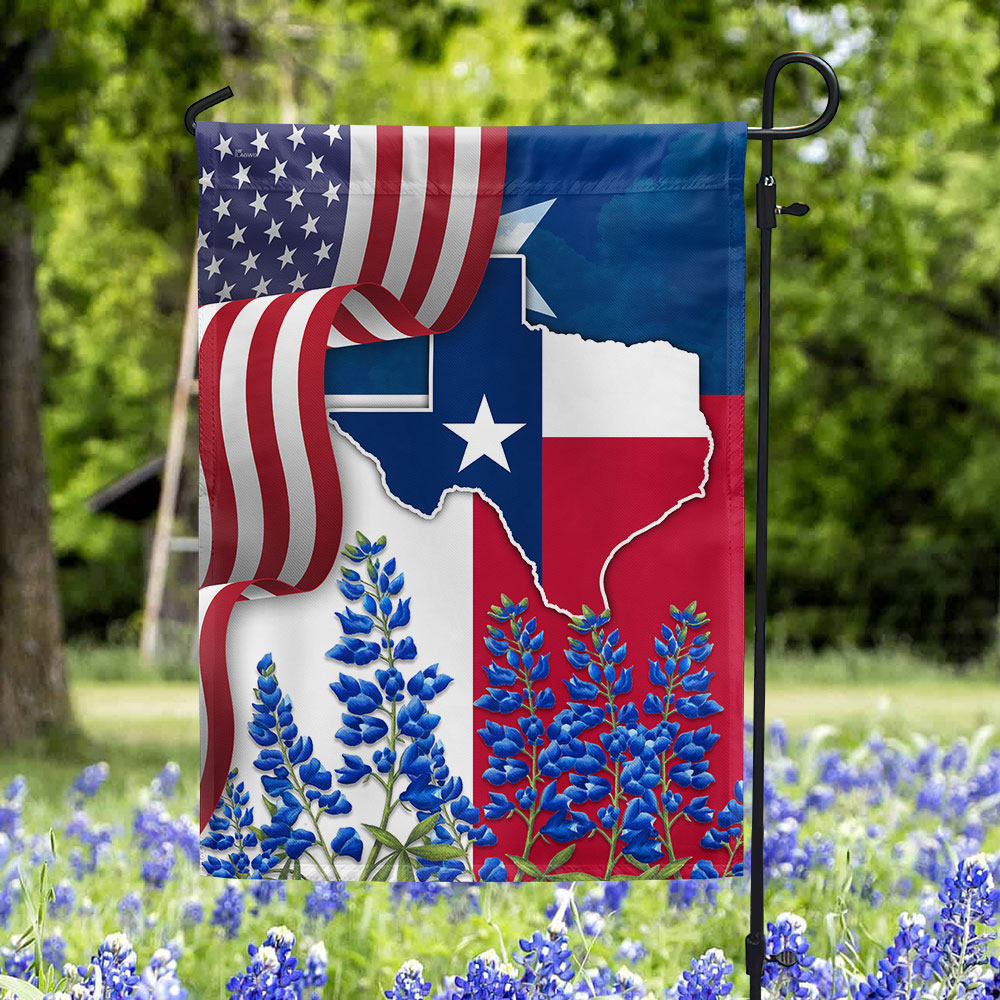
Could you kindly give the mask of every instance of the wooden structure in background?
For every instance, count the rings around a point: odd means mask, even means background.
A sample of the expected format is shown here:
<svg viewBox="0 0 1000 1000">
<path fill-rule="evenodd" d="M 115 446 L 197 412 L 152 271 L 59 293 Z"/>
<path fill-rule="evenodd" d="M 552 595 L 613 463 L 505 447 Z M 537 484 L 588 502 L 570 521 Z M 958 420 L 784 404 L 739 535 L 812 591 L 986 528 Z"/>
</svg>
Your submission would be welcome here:
<svg viewBox="0 0 1000 1000">
<path fill-rule="evenodd" d="M 195 249 L 184 319 L 180 355 L 173 399 L 167 449 L 161 472 L 158 509 L 150 551 L 140 644 L 140 657 L 145 664 L 156 659 L 161 636 L 161 623 L 169 560 L 172 551 L 197 552 L 197 537 L 175 535 L 180 484 L 187 439 L 190 399 L 198 391 L 195 368 L 198 343 L 197 253 Z"/>
</svg>

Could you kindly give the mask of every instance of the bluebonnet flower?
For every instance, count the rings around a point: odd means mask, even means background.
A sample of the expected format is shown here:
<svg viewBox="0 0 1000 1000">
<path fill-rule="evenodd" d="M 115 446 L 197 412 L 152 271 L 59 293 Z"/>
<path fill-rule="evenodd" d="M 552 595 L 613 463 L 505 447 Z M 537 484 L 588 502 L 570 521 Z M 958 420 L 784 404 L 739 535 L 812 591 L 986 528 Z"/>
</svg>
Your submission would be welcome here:
<svg viewBox="0 0 1000 1000">
<path fill-rule="evenodd" d="M 287 897 L 286 883 L 260 879 L 251 881 L 246 889 L 251 900 L 250 913 L 251 917 L 257 915 L 261 908 L 267 908 L 274 900 L 285 901 Z"/>
<path fill-rule="evenodd" d="M 140 979 L 136 972 L 136 956 L 128 937 L 121 933 L 114 933 L 107 936 L 100 945 L 89 966 L 79 966 L 77 972 L 80 977 L 85 996 L 98 996 L 105 1000 L 130 1000 Z"/>
<path fill-rule="evenodd" d="M 395 975 L 393 986 L 384 992 L 387 1000 L 424 1000 L 430 992 L 431 986 L 430 982 L 424 979 L 422 964 L 418 961 L 411 959 L 403 963 Z"/>
<path fill-rule="evenodd" d="M 711 850 L 727 850 L 729 855 L 723 874 L 743 875 L 743 861 L 734 863 L 737 852 L 743 847 L 743 782 L 735 783 L 734 796 L 723 809 L 719 810 L 716 815 L 717 827 L 710 828 L 700 841 L 702 847 Z"/>
<path fill-rule="evenodd" d="M 690 960 L 690 967 L 682 972 L 674 988 L 666 993 L 667 1000 L 719 1000 L 731 994 L 733 987 L 730 977 L 733 971 L 733 964 L 727 960 L 721 950 L 714 948 L 704 953 L 701 957 Z"/>
<path fill-rule="evenodd" d="M 57 930 L 45 937 L 42 943 L 41 953 L 43 961 L 57 968 L 61 968 L 66 959 L 66 941 L 61 932 Z"/>
<path fill-rule="evenodd" d="M 203 859 L 202 866 L 207 873 L 219 877 L 250 877 L 252 862 L 247 852 L 258 846 L 258 838 L 253 829 L 254 816 L 252 807 L 248 807 L 250 797 L 243 781 L 237 782 L 238 769 L 234 768 L 229 774 L 219 804 L 209 820 L 209 832 L 200 842 L 208 851 L 225 854 L 223 858 L 210 854 Z M 255 856 L 256 867 L 252 870 L 258 875 L 272 867 L 269 851 Z M 135 828 L 139 829 L 139 816 Z"/>
<path fill-rule="evenodd" d="M 106 761 L 87 766 L 71 783 L 71 793 L 79 805 L 84 799 L 93 797 L 108 778 L 109 774 L 109 767 Z"/>
<path fill-rule="evenodd" d="M 280 864 L 297 865 L 304 855 L 318 867 L 322 867 L 309 851 L 315 844 L 330 866 L 329 874 L 339 877 L 333 855 L 318 835 L 320 815 L 343 815 L 351 810 L 351 803 L 339 789 L 333 789 L 333 776 L 315 756 L 311 737 L 300 734 L 294 719 L 291 699 L 281 690 L 272 657 L 268 653 L 257 664 L 257 686 L 254 690 L 253 717 L 248 727 L 252 740 L 261 748 L 253 766 L 262 773 L 261 780 L 265 793 L 275 804 L 269 822 L 260 825 L 259 852 L 251 859 L 246 856 L 246 847 L 256 846 L 257 839 L 250 827 L 253 820 L 252 809 L 246 810 L 248 799 L 241 783 L 233 787 L 230 799 L 225 794 L 213 818 L 224 835 L 221 841 L 206 844 L 211 850 L 222 851 L 231 837 L 233 850 L 226 860 L 208 859 L 204 864 L 210 874 L 260 878 Z M 236 775 L 234 771 L 227 783 L 227 794 Z"/>
<path fill-rule="evenodd" d="M 238 934 L 242 922 L 245 906 L 244 896 L 240 884 L 233 882 L 227 882 L 216 900 L 210 921 L 211 926 L 219 927 L 227 938 L 234 939 Z"/>
<path fill-rule="evenodd" d="M 345 785 L 378 781 L 385 790 L 384 816 L 389 816 L 400 802 L 411 808 L 421 821 L 440 815 L 432 844 L 413 844 L 404 852 L 397 852 L 401 871 L 417 859 L 416 878 L 449 880 L 473 869 L 466 859 L 470 843 L 493 843 L 494 833 L 475 819 L 460 816 L 452 807 L 462 800 L 462 780 L 450 775 L 443 744 L 433 736 L 441 718 L 428 707 L 453 683 L 436 662 L 405 676 L 398 664 L 417 658 L 417 646 L 411 634 L 399 634 L 411 623 L 410 598 L 401 596 L 405 581 L 393 558 L 381 559 L 387 542 L 384 536 L 374 542 L 357 532 L 357 545 L 346 545 L 342 554 L 356 567 L 342 566 L 339 591 L 353 605 L 338 613 L 342 639 L 326 653 L 329 659 L 357 667 L 377 663 L 372 679 L 344 672 L 328 686 L 345 708 L 336 738 L 351 748 L 380 745 L 368 760 L 356 754 L 343 754 L 344 766 L 336 770 L 338 784 Z M 377 866 L 384 844 L 376 837 L 364 865 L 362 877 L 387 878 L 395 861 L 384 874 Z M 355 835 L 346 851 L 360 861 L 363 844 Z M 435 859 L 422 857 L 419 850 L 433 846 Z"/>
<path fill-rule="evenodd" d="M 27 791 L 27 782 L 23 775 L 16 775 L 9 781 L 0 798 L 0 833 L 12 841 L 18 840 L 21 833 L 21 824 L 24 802 Z"/>
<path fill-rule="evenodd" d="M 181 920 L 184 925 L 189 926 L 198 926 L 204 921 L 204 907 L 201 901 L 196 898 L 189 898 L 183 905 L 181 913 Z"/>
<path fill-rule="evenodd" d="M 27 945 L 19 945 L 18 938 L 13 938 L 11 947 L 0 947 L 0 959 L 4 973 L 9 976 L 37 984 L 37 978 L 34 974 L 35 952 Z"/>
<path fill-rule="evenodd" d="M 327 981 L 328 975 L 328 957 L 326 947 L 321 940 L 312 944 L 307 951 L 304 974 L 302 980 L 302 986 L 304 990 L 309 990 L 308 1000 L 320 1000 L 321 992 Z"/>
<path fill-rule="evenodd" d="M 0 884 L 0 928 L 6 928 L 14 908 L 16 900 L 14 891 L 11 885 L 6 885 Z"/>
<path fill-rule="evenodd" d="M 76 892 L 70 883 L 63 881 L 54 886 L 52 892 L 52 898 L 49 902 L 48 909 L 49 914 L 55 917 L 67 917 L 72 911 L 76 896 Z"/>
<path fill-rule="evenodd" d="M 96 870 L 99 861 L 109 853 L 112 837 L 111 827 L 106 824 L 92 824 L 83 809 L 77 809 L 65 829 L 67 839 L 78 839 L 82 848 L 71 852 L 69 860 L 77 879 Z"/>
<path fill-rule="evenodd" d="M 977 855 L 960 861 L 954 874 L 945 880 L 938 897 L 942 904 L 941 910 L 933 925 L 939 957 L 937 969 L 943 977 L 945 995 L 965 984 L 970 977 L 970 971 L 986 963 L 986 945 L 997 936 L 985 931 L 985 927 L 996 926 L 1000 909 L 1000 894 L 985 856 Z"/>
<path fill-rule="evenodd" d="M 117 910 L 122 918 L 123 925 L 134 931 L 138 929 L 143 908 L 141 897 L 135 891 L 127 893 L 118 903 Z"/>
<path fill-rule="evenodd" d="M 305 902 L 304 912 L 307 917 L 314 920 L 322 920 L 328 923 L 335 914 L 346 910 L 349 895 L 346 885 L 340 882 L 322 882 L 314 884 Z"/>
<path fill-rule="evenodd" d="M 927 931 L 925 916 L 919 914 L 902 913 L 898 921 L 899 931 L 888 949 L 885 957 L 879 961 L 877 972 L 867 976 L 866 980 L 858 984 L 856 992 L 857 1000 L 888 1000 L 893 997 L 902 1000 L 914 1000 L 923 993 L 923 987 L 933 981 L 937 957 L 934 953 L 933 942 Z"/>
<path fill-rule="evenodd" d="M 175 818 L 156 800 L 136 810 L 133 821 L 133 836 L 142 850 L 150 851 L 164 843 L 170 843 L 180 853 L 187 857 L 192 863 L 197 864 L 199 860 L 199 835 L 191 817 L 185 814 Z"/>
<path fill-rule="evenodd" d="M 159 798 L 169 798 L 173 797 L 181 773 L 179 764 L 169 760 L 152 782 L 152 790 L 154 795 Z"/>
<path fill-rule="evenodd" d="M 173 873 L 175 862 L 175 854 L 173 846 L 170 842 L 164 842 L 151 849 L 149 853 L 142 863 L 140 869 L 141 877 L 146 883 L 155 888 L 162 888 Z"/>
<path fill-rule="evenodd" d="M 537 931 L 529 938 L 519 940 L 521 954 L 514 956 L 515 962 L 522 967 L 521 983 L 527 986 L 531 996 L 542 998 L 562 997 L 575 974 L 572 960 L 573 956 L 565 932 L 544 935 Z"/>
<path fill-rule="evenodd" d="M 626 961 L 631 965 L 635 965 L 645 957 L 647 953 L 645 946 L 640 942 L 629 939 L 625 939 L 619 946 L 616 952 L 617 957 Z"/>
<path fill-rule="evenodd" d="M 488 882 L 504 882 L 508 880 L 508 873 L 506 868 L 501 859 L 497 857 L 488 857 L 480 868 L 478 873 L 480 880 Z"/>
<path fill-rule="evenodd" d="M 296 943 L 295 935 L 286 927 L 279 926 L 270 928 L 260 948 L 251 943 L 247 949 L 250 960 L 243 972 L 231 978 L 227 984 L 227 989 L 231 998 L 258 998 L 266 1000 L 298 1000 L 301 993 L 302 970 L 297 967 L 297 958 L 291 953 Z"/>
<path fill-rule="evenodd" d="M 394 903 L 401 903 L 405 901 L 408 905 L 415 904 L 422 907 L 435 905 L 441 898 L 451 895 L 453 884 L 434 882 L 394 882 L 391 887 L 391 897 Z"/>
<path fill-rule="evenodd" d="M 187 996 L 187 990 L 183 988 L 177 974 L 177 956 L 169 948 L 165 947 L 155 951 L 140 976 L 140 980 L 135 989 L 136 1000 L 184 1000 Z"/>
<path fill-rule="evenodd" d="M 796 914 L 782 912 L 774 922 L 768 922 L 765 944 L 766 955 L 775 955 L 790 951 L 796 956 L 795 964 L 788 969 L 773 962 L 765 962 L 762 982 L 772 995 L 779 997 L 792 997 L 812 1000 L 816 991 L 810 987 L 810 970 L 815 961 L 806 934 L 807 925 L 805 920 Z"/>
<path fill-rule="evenodd" d="M 471 960 L 468 964 L 466 973 L 455 977 L 454 984 L 447 994 L 449 1000 L 485 1000 L 485 998 L 494 998 L 506 1000 L 525 1000 L 531 990 L 520 982 L 519 970 L 516 966 L 502 962 L 499 956 L 491 950 Z"/>
</svg>

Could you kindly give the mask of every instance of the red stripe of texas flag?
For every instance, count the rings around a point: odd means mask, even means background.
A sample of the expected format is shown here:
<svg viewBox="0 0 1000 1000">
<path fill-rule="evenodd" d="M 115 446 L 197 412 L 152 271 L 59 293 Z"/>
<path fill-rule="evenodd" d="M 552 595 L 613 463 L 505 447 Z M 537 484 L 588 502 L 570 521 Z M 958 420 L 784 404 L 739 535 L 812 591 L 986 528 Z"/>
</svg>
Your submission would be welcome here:
<svg viewBox="0 0 1000 1000">
<path fill-rule="evenodd" d="M 634 687 L 628 698 L 641 707 L 648 685 L 648 658 L 656 656 L 652 641 L 669 617 L 669 604 L 684 606 L 694 599 L 709 614 L 714 644 L 712 695 L 725 709 L 705 720 L 683 721 L 682 729 L 694 729 L 708 721 L 721 736 L 710 763 L 716 782 L 705 791 L 714 810 L 724 807 L 742 773 L 744 619 L 743 614 L 743 454 L 730 443 L 742 441 L 744 397 L 702 396 L 699 402 L 715 438 L 705 497 L 688 500 L 656 526 L 638 536 L 613 558 L 605 579 L 615 625 L 628 645 L 627 665 L 634 665 Z M 608 543 L 636 520 L 657 508 L 667 488 L 673 501 L 688 493 L 692 464 L 696 475 L 701 463 L 693 460 L 708 447 L 708 439 L 587 439 L 545 440 L 546 545 L 543 563 L 546 585 L 555 573 L 561 591 L 574 593 L 594 609 L 602 607 L 592 568 L 600 565 Z M 504 592 L 514 600 L 529 598 L 529 612 L 546 632 L 545 648 L 551 652 L 549 679 L 559 708 L 568 700 L 564 681 L 574 673 L 562 653 L 570 630 L 565 616 L 544 607 L 532 580 L 530 568 L 509 541 L 494 508 L 476 496 L 473 517 L 474 572 L 472 658 L 476 699 L 488 686 L 482 666 L 492 659 L 483 643 L 491 607 Z M 516 873 L 505 855 L 521 855 L 525 837 L 524 822 L 511 818 L 489 822 L 500 840 L 495 846 L 474 848 L 476 869 L 491 855 L 505 860 L 512 879 Z M 705 829 L 681 820 L 671 830 L 677 857 L 703 856 L 698 841 Z M 510 785 L 499 789 L 477 776 L 473 791 L 474 803 L 482 809 L 492 790 L 511 794 Z M 536 841 L 530 857 L 542 867 L 563 845 Z M 474 773 L 479 777 L 487 769 L 489 750 L 478 736 L 474 738 Z M 573 491 L 598 490 L 598 506 L 573 504 Z M 496 717 L 474 707 L 475 728 Z M 588 872 L 585 849 L 570 867 Z M 592 471 L 601 467 L 615 470 L 602 484 Z M 688 474 L 671 479 L 670 468 L 688 468 Z M 539 715 L 547 726 L 555 712 L 542 710 Z M 573 806 L 595 815 L 595 806 Z M 615 601 L 616 594 L 628 594 L 628 601 Z"/>
</svg>

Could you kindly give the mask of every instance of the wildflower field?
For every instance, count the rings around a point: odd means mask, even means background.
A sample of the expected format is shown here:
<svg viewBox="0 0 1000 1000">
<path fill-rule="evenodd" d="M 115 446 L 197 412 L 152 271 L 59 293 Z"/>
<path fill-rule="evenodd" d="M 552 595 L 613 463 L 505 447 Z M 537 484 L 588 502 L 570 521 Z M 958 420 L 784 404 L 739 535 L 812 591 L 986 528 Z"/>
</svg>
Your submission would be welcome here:
<svg viewBox="0 0 1000 1000">
<path fill-rule="evenodd" d="M 378 998 L 396 1000 L 625 996 L 706 1000 L 747 995 L 742 963 L 748 895 L 743 879 L 578 884 L 572 891 L 558 883 L 365 885 L 212 879 L 198 874 L 196 697 L 190 684 L 80 683 L 74 696 L 89 742 L 43 761 L 26 752 L 0 760 L 0 925 L 3 935 L 1 986 L 31 1000 L 46 993 L 77 998 Z M 779 662 L 771 698 L 770 726 L 766 788 L 769 953 L 795 952 L 793 966 L 767 965 L 770 996 L 812 998 L 992 998 L 1000 996 L 1000 967 L 994 934 L 1000 902 L 1000 741 L 992 724 L 1000 713 L 995 681 L 945 681 L 912 674 L 886 660 L 879 682 L 832 677 L 818 684 Z"/>
</svg>

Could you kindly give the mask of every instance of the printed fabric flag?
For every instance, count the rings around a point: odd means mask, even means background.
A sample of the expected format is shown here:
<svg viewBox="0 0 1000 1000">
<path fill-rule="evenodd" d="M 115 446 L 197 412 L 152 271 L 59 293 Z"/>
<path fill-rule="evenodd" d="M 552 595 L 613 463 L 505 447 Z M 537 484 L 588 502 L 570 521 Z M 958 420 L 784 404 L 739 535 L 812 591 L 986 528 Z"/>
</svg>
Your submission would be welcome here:
<svg viewBox="0 0 1000 1000">
<path fill-rule="evenodd" d="M 203 870 L 214 876 L 388 881 L 487 881 L 713 878 L 743 874 L 743 426 L 745 125 L 474 128 L 199 123 L 199 395 Z"/>
</svg>

